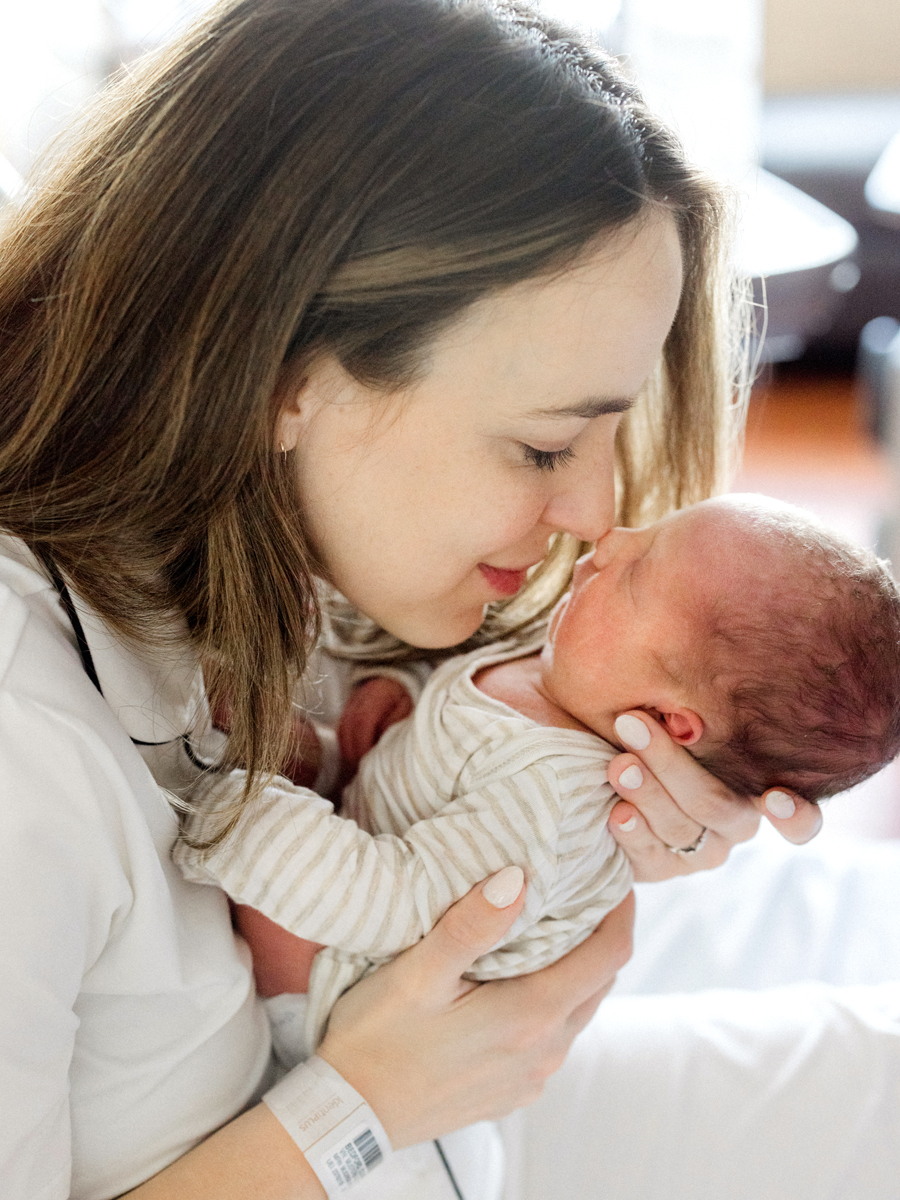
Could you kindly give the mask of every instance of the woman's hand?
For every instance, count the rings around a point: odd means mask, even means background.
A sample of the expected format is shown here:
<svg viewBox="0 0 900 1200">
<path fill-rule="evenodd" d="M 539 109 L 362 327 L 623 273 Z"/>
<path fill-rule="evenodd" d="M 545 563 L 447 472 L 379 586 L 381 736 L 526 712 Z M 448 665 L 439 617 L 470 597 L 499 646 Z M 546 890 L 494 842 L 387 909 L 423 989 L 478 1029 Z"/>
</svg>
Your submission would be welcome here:
<svg viewBox="0 0 900 1200">
<path fill-rule="evenodd" d="M 733 846 L 754 836 L 762 813 L 788 842 L 804 844 L 817 834 L 823 822 L 819 808 L 786 788 L 769 789 L 763 796 L 749 800 L 739 797 L 703 768 L 697 760 L 669 737 L 665 730 L 645 712 L 635 710 L 617 718 L 617 734 L 630 751 L 610 760 L 608 779 L 624 799 L 613 807 L 608 828 L 631 861 L 637 881 L 656 881 L 715 867 L 724 862 Z M 706 829 L 706 835 L 699 850 L 683 852 L 695 844 Z"/>
<path fill-rule="evenodd" d="M 424 1141 L 481 1119 L 497 1118 L 537 1098 L 547 1077 L 562 1064 L 572 1039 L 587 1023 L 630 955 L 634 905 L 632 895 L 610 913 L 588 939 L 558 962 L 530 975 L 484 983 L 465 981 L 461 975 L 505 934 L 524 906 L 524 887 L 517 896 L 494 896 L 491 904 L 482 891 L 509 879 L 510 867 L 484 885 L 478 885 L 454 905 L 422 941 L 353 987 L 335 1006 L 320 1054 L 364 1096 L 380 1118 L 395 1148 Z"/>
<path fill-rule="evenodd" d="M 572 1039 L 585 1026 L 630 955 L 635 903 L 631 895 L 610 913 L 587 940 L 552 966 L 527 976 L 481 984 L 462 979 L 462 974 L 506 933 L 523 908 L 525 896 L 520 869 L 507 868 L 457 902 L 421 942 L 349 990 L 333 1009 L 327 1035 L 318 1052 L 373 1106 L 395 1149 L 430 1139 L 481 1119 L 498 1117 L 538 1097 L 546 1078 L 561 1065 Z M 265 1104 L 259 1104 L 228 1123 L 131 1193 L 135 1200 L 215 1200 L 253 1195 L 254 1200 L 319 1200 L 325 1193 L 297 1146 Z"/>
</svg>

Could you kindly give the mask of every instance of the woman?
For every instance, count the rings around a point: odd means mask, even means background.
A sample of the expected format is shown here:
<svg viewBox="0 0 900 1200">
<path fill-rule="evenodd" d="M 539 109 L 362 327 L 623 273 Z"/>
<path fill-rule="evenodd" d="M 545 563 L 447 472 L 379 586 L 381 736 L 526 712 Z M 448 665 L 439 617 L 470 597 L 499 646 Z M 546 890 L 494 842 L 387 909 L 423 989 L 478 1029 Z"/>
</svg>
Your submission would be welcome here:
<svg viewBox="0 0 900 1200">
<path fill-rule="evenodd" d="M 10 1197 L 221 1197 L 320 1197 L 317 1175 L 260 1096 L 268 1084 L 268 1044 L 245 952 L 232 935 L 224 896 L 180 881 L 168 859 L 182 805 L 214 743 L 206 697 L 232 713 L 221 764 L 247 767 L 248 802 L 288 753 L 292 696 L 320 629 L 316 580 L 333 584 L 362 615 L 342 625 L 357 650 L 401 657 L 506 633 L 540 618 L 565 585 L 574 556 L 618 518 L 633 522 L 708 494 L 721 478 L 737 428 L 720 195 L 693 171 L 612 65 L 525 10 L 429 0 L 246 0 L 226 4 L 102 100 L 81 137 L 9 226 L 0 257 L 0 366 L 4 395 L 0 465 L 4 650 L 3 733 L 4 1058 L 6 1065 L 4 1194 Z M 419 946 L 354 990 L 337 1007 L 321 1056 L 369 1102 L 396 1148 L 422 1141 L 531 1100 L 599 1003 L 627 954 L 630 910 L 618 909 L 579 950 L 537 976 L 469 989 L 461 973 L 510 926 L 524 900 L 485 889 L 463 899 Z M 720 863 L 759 820 L 660 733 L 654 733 L 636 801 L 613 816 L 639 877 L 658 878 Z M 782 793 L 772 821 L 796 842 L 815 832 L 817 812 Z"/>
</svg>

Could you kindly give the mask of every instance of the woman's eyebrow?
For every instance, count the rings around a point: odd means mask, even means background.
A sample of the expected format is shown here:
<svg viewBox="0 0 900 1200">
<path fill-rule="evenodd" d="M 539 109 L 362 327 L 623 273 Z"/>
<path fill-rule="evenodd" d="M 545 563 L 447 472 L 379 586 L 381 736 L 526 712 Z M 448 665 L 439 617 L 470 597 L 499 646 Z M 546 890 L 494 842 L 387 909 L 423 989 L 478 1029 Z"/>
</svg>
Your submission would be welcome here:
<svg viewBox="0 0 900 1200">
<path fill-rule="evenodd" d="M 529 418 L 545 418 L 549 417 L 568 418 L 576 417 L 590 419 L 605 415 L 622 413 L 634 406 L 637 397 L 589 397 L 572 405 L 531 410 L 524 415 Z"/>
</svg>

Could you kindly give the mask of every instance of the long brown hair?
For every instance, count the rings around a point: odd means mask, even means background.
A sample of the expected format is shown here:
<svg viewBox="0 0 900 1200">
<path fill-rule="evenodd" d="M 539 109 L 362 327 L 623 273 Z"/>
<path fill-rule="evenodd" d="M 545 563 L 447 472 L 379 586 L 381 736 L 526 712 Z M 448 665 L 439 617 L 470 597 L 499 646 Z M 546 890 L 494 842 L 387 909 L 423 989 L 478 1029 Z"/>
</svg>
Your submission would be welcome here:
<svg viewBox="0 0 900 1200">
<path fill-rule="evenodd" d="M 686 267 L 684 295 L 659 371 L 642 405 L 624 422 L 619 446 L 621 519 L 637 520 L 706 495 L 716 487 L 735 426 L 735 388 L 725 340 L 730 327 L 721 235 L 725 206 L 719 192 L 686 164 L 676 140 L 650 115 L 612 60 L 524 6 L 472 0 L 231 0 L 108 91 L 8 225 L 0 250 L 0 526 L 53 558 L 80 596 L 125 637 L 152 639 L 164 616 L 181 615 L 210 669 L 211 692 L 233 697 L 232 760 L 247 765 L 251 784 L 276 769 L 285 750 L 292 689 L 319 626 L 314 559 L 298 509 L 291 467 L 273 444 L 279 385 L 317 352 L 329 350 L 355 377 L 390 391 L 414 377 L 429 337 L 485 293 L 564 266 L 601 233 L 625 226 L 651 204 L 665 205 L 679 225 Z M 529 589 L 493 621 L 488 636 L 521 622 L 556 596 L 576 549 L 562 539 Z"/>
</svg>

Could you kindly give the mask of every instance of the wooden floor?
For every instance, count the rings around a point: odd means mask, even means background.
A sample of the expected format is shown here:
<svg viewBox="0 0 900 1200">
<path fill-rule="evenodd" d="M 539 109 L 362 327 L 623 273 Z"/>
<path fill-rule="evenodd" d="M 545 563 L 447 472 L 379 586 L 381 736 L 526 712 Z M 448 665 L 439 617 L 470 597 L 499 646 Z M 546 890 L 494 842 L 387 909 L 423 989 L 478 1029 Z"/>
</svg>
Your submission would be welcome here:
<svg viewBox="0 0 900 1200">
<path fill-rule="evenodd" d="M 867 428 L 865 407 L 850 378 L 783 374 L 756 389 L 749 412 L 743 464 L 733 490 L 762 492 L 813 510 L 826 523 L 858 541 L 883 551 L 884 527 L 897 507 L 889 463 Z M 900 837 L 900 766 L 893 764 L 873 779 L 824 805 L 827 836 Z"/>
<path fill-rule="evenodd" d="M 875 549 L 884 518 L 893 507 L 891 474 L 885 457 L 868 430 L 865 407 L 853 381 L 849 378 L 787 375 L 757 389 L 750 403 L 743 466 L 734 487 L 739 490 L 761 491 L 810 508 L 841 532 Z"/>
<path fill-rule="evenodd" d="M 866 411 L 854 381 L 849 377 L 807 376 L 785 376 L 755 389 L 749 412 L 745 448 L 745 464 L 749 470 L 786 470 L 856 479 L 881 479 L 884 471 L 884 461 L 867 427 Z"/>
</svg>

